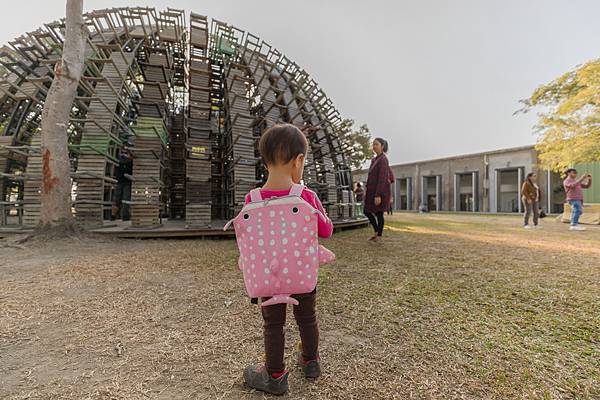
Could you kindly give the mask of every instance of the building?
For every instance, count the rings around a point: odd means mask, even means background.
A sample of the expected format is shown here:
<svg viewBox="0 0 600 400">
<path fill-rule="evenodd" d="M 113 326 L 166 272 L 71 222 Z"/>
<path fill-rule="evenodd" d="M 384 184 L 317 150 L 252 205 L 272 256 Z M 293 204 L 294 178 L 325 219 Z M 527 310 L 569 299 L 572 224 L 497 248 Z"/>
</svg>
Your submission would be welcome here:
<svg viewBox="0 0 600 400">
<path fill-rule="evenodd" d="M 520 197 L 520 188 L 528 173 L 535 172 L 538 176 L 538 184 L 542 192 L 541 207 L 548 213 L 559 213 L 563 212 L 564 194 L 561 178 L 558 174 L 542 170 L 538 166 L 538 155 L 533 146 L 520 147 L 395 165 L 391 166 L 395 177 L 393 206 L 395 210 L 418 210 L 421 206 L 431 211 L 498 212 L 506 213 L 521 212 L 523 207 Z M 368 169 L 354 172 L 355 182 L 366 182 Z"/>
<path fill-rule="evenodd" d="M 584 190 L 584 203 L 589 204 L 593 203 L 600 204 L 600 161 L 595 163 L 591 163 L 583 164 L 576 165 L 575 167 L 580 175 L 585 174 L 591 174 L 595 180 L 591 188 Z"/>
</svg>

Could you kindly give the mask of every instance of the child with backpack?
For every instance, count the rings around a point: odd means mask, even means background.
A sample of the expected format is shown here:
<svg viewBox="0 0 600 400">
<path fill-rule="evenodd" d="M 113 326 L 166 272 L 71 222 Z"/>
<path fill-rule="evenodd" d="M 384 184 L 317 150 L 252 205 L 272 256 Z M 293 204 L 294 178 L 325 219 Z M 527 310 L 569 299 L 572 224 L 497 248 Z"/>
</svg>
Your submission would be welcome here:
<svg viewBox="0 0 600 400">
<path fill-rule="evenodd" d="M 287 304 L 293 304 L 293 313 L 298 326 L 301 339 L 301 350 L 297 358 L 306 378 L 316 378 L 321 375 L 318 349 L 319 333 L 316 312 L 316 293 L 317 271 L 319 264 L 333 261 L 336 256 L 318 244 L 318 237 L 327 238 L 332 235 L 333 226 L 316 194 L 298 183 L 302 180 L 308 145 L 305 135 L 296 127 L 290 124 L 273 126 L 262 135 L 259 145 L 259 150 L 268 171 L 268 178 L 263 188 L 252 190 L 246 197 L 246 205 L 233 221 L 240 252 L 240 263 L 248 293 L 253 298 L 260 297 L 262 301 L 261 308 L 264 326 L 265 365 L 246 367 L 244 374 L 245 383 L 252 388 L 272 394 L 281 395 L 288 391 L 288 374 L 284 362 L 284 331 Z"/>
</svg>

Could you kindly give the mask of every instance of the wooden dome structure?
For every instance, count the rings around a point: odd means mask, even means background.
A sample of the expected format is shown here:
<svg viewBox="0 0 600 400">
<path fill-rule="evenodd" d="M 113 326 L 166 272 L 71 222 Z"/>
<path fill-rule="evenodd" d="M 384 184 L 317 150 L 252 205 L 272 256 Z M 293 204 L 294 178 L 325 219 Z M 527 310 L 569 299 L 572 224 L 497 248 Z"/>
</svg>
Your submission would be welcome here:
<svg viewBox="0 0 600 400">
<path fill-rule="evenodd" d="M 295 124 L 305 132 L 310 143 L 304 183 L 317 192 L 333 218 L 353 218 L 352 180 L 345 153 L 350 147 L 344 138 L 342 119 L 332 102 L 305 70 L 257 36 L 220 21 L 193 13 L 186 15 L 182 10 L 126 7 L 93 11 L 85 14 L 88 36 L 85 51 L 85 68 L 72 109 L 68 131 L 72 167 L 74 212 L 79 222 L 88 227 L 101 227 L 110 216 L 111 200 L 116 183 L 115 174 L 120 152 L 126 147 L 134 154 L 133 171 L 127 178 L 131 180 L 131 225 L 135 227 L 156 227 L 166 218 L 184 220 L 186 227 L 210 227 L 214 221 L 229 219 L 241 208 L 245 194 L 266 178 L 256 146 L 262 132 L 274 124 L 284 122 Z M 0 48 L 0 65 L 5 71 L 0 81 L 0 193 L 2 225 L 35 226 L 39 219 L 41 166 L 39 126 L 44 100 L 53 79 L 55 63 L 59 60 L 64 39 L 64 21 L 56 21 L 22 36 Z"/>
</svg>

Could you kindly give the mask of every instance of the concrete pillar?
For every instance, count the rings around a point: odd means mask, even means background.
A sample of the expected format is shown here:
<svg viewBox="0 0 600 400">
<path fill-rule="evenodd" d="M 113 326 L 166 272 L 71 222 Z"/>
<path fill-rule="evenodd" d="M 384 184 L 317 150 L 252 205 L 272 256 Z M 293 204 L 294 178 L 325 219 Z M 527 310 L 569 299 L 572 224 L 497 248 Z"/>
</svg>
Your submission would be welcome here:
<svg viewBox="0 0 600 400">
<path fill-rule="evenodd" d="M 442 176 L 437 174 L 436 179 L 436 211 L 442 211 L 443 207 L 442 196 L 443 187 L 442 189 Z"/>
<path fill-rule="evenodd" d="M 521 213 L 523 212 L 523 205 L 521 199 L 521 188 L 523 181 L 524 177 L 522 176 L 524 175 L 523 168 L 518 168 L 518 186 L 517 190 L 518 196 L 517 201 L 518 199 L 518 212 Z"/>
<path fill-rule="evenodd" d="M 428 208 L 427 199 L 427 179 L 424 175 L 421 178 L 421 198 L 420 202 L 423 206 Z M 432 210 L 427 210 L 430 211 Z"/>
<path fill-rule="evenodd" d="M 482 202 L 482 207 L 481 211 L 486 212 L 484 211 L 491 212 L 490 189 L 491 189 L 490 185 L 489 166 L 489 159 L 487 154 L 485 154 L 483 160 L 483 170 L 482 189 L 482 193 L 483 197 Z"/>
<path fill-rule="evenodd" d="M 397 201 L 397 191 L 396 193 L 397 187 L 397 179 L 395 179 L 392 185 L 391 190 L 391 196 L 393 197 L 393 201 L 391 205 L 390 203 L 390 207 L 393 209 L 391 210 L 397 210 L 397 205 L 396 207 Z"/>
<path fill-rule="evenodd" d="M 473 204 L 472 211 L 474 212 L 478 212 L 479 210 L 479 193 L 478 189 L 479 187 L 478 182 L 479 184 L 478 177 L 478 172 L 472 172 L 472 194 Z"/>
<path fill-rule="evenodd" d="M 409 178 L 406 178 L 407 202 L 407 210 L 413 210 L 413 181 L 411 177 L 407 177 Z"/>
<path fill-rule="evenodd" d="M 453 211 L 460 211 L 460 205 L 459 207 L 460 199 L 460 175 L 455 173 L 454 176 L 454 197 L 453 195 L 454 200 Z"/>
<path fill-rule="evenodd" d="M 546 203 L 547 208 L 547 212 L 549 215 L 552 211 L 552 173 L 550 170 L 546 171 L 547 177 L 547 182 L 546 195 L 547 205 Z"/>
<path fill-rule="evenodd" d="M 499 172 L 496 168 L 494 171 L 495 185 L 495 192 L 494 196 L 495 200 L 495 205 L 494 210 L 489 210 L 492 212 L 496 212 L 496 213 L 500 211 L 500 179 L 499 181 L 500 176 Z"/>
<path fill-rule="evenodd" d="M 394 185 L 394 194 L 395 192 L 393 204 L 394 204 L 394 210 L 396 210 L 400 209 L 400 206 L 398 192 L 400 192 L 401 188 L 401 187 L 400 183 L 398 179 L 396 179 Z"/>
<path fill-rule="evenodd" d="M 420 169 L 418 163 L 415 167 L 414 184 L 415 184 L 414 189 L 415 187 L 415 197 L 414 195 L 416 202 L 416 209 L 418 210 L 420 205 L 419 202 L 418 196 L 419 190 L 418 185 L 420 184 L 419 179 Z"/>
</svg>

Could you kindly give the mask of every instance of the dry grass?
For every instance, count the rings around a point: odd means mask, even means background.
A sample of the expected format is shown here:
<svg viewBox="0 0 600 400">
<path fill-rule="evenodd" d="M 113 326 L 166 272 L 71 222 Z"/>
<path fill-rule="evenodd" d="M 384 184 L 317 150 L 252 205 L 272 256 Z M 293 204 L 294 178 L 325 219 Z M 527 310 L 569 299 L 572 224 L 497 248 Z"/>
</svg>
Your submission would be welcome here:
<svg viewBox="0 0 600 400">
<path fill-rule="evenodd" d="M 304 381 L 292 364 L 297 333 L 290 321 L 286 352 L 292 372 L 288 399 L 409 399 L 413 398 L 558 399 L 600 399 L 600 230 L 568 233 L 565 226 L 548 222 L 543 231 L 523 231 L 517 218 L 402 214 L 390 222 L 384 245 L 367 245 L 368 230 L 341 232 L 326 244 L 339 255 L 337 264 L 322 269 L 319 286 L 319 314 L 325 375 L 315 383 Z M 240 374 L 245 365 L 263 358 L 259 308 L 248 303 L 236 265 L 236 247 L 232 241 L 165 240 L 82 243 L 53 242 L 23 249 L 0 249 L 0 345 L 0 399 L 260 399 L 264 396 L 243 387 Z"/>
</svg>

